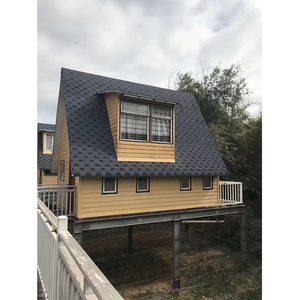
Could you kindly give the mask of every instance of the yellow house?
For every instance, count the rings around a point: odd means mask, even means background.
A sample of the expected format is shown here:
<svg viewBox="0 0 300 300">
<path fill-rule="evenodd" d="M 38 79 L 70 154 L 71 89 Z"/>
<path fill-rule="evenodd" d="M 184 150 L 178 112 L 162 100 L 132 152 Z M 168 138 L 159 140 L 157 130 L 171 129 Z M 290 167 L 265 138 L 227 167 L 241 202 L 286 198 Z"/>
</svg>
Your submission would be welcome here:
<svg viewBox="0 0 300 300">
<path fill-rule="evenodd" d="M 180 288 L 180 222 L 184 220 L 231 214 L 240 214 L 242 218 L 241 241 L 244 258 L 246 254 L 245 229 L 245 207 L 242 202 L 242 183 L 220 182 L 219 176 L 228 175 L 228 171 L 209 131 L 199 107 L 193 94 L 166 89 L 62 68 L 52 157 L 51 172 L 56 174 L 57 194 L 51 198 L 51 193 L 45 198 L 49 207 L 53 207 L 56 214 L 67 214 L 73 222 L 75 239 L 81 244 L 84 231 L 122 226 L 128 226 L 128 250 L 132 244 L 132 225 L 174 221 L 174 261 L 173 288 Z"/>
<path fill-rule="evenodd" d="M 76 217 L 79 219 L 174 210 L 218 206 L 219 202 L 218 187 L 219 176 L 229 174 L 205 122 L 193 94 L 171 90 L 89 74 L 62 68 L 61 78 L 52 166 L 52 172 L 58 173 L 57 184 L 61 185 L 71 184 L 76 186 Z"/>
<path fill-rule="evenodd" d="M 57 174 L 51 173 L 51 168 L 52 154 L 54 139 L 55 125 L 42 123 L 38 123 L 38 159 L 37 166 L 38 164 L 37 176 L 38 184 L 47 186 L 48 185 L 53 185 L 57 184 Z"/>
</svg>

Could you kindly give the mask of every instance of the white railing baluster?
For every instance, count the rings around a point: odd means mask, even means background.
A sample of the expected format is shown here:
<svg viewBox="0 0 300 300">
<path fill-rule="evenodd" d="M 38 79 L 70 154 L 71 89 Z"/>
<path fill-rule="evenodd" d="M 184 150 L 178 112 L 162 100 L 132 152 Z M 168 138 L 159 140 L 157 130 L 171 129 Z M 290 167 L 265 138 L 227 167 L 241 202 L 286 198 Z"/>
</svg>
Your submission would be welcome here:
<svg viewBox="0 0 300 300">
<path fill-rule="evenodd" d="M 56 217 L 40 199 L 38 199 L 37 219 L 38 233 L 38 270 L 41 278 L 42 284 L 49 300 L 84 299 L 122 300 L 123 299 L 73 237 L 68 230 L 68 218 L 65 216 Z"/>
<path fill-rule="evenodd" d="M 38 186 L 38 195 L 52 212 L 57 216 L 61 215 L 74 216 L 75 212 L 74 207 L 75 209 L 75 186 L 55 185 L 50 186 Z"/>
<path fill-rule="evenodd" d="M 243 203 L 242 184 L 241 182 L 231 182 L 219 181 L 219 199 L 220 205 L 234 204 Z"/>
</svg>

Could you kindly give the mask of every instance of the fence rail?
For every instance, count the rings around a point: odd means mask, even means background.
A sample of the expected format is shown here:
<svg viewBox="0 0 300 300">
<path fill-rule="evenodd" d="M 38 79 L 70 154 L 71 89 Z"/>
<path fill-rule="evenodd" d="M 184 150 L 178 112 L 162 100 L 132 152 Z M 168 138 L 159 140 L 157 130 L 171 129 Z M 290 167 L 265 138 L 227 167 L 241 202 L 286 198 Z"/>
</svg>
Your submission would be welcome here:
<svg viewBox="0 0 300 300">
<path fill-rule="evenodd" d="M 40 199 L 38 199 L 37 219 L 38 231 L 38 269 L 45 292 L 49 300 L 69 300 L 86 299 L 121 300 L 123 299 L 95 264 L 72 236 L 67 229 L 69 219 L 65 216 L 56 217 Z"/>
<path fill-rule="evenodd" d="M 51 185 L 47 186 L 38 186 L 37 189 L 38 196 L 45 205 L 57 216 L 62 215 L 71 216 L 75 216 L 75 197 L 76 199 L 75 190 L 75 186 L 67 185 Z"/>
<path fill-rule="evenodd" d="M 243 203 L 243 193 L 242 182 L 221 181 L 220 181 L 219 182 L 219 195 L 220 205 L 224 205 L 233 204 Z"/>
</svg>

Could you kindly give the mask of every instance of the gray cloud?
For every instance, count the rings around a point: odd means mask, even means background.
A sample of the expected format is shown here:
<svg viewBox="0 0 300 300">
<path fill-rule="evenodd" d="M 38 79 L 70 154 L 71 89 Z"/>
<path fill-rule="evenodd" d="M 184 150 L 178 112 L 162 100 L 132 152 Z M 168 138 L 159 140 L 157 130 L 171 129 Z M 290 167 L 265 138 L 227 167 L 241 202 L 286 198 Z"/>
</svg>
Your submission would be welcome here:
<svg viewBox="0 0 300 300">
<path fill-rule="evenodd" d="M 174 70 L 191 71 L 196 75 L 201 69 L 201 63 L 210 69 L 221 61 L 224 67 L 240 61 L 249 86 L 253 93 L 249 99 L 256 102 L 261 100 L 261 9 L 255 0 L 250 1 L 234 0 L 207 0 L 201 1 L 191 0 L 161 1 L 115 0 L 55 1 L 46 0 L 38 2 L 38 122 L 55 123 L 61 66 L 102 75 L 164 87 L 168 87 L 168 77 Z M 175 77 L 173 73 L 171 80 L 173 89 Z"/>
</svg>

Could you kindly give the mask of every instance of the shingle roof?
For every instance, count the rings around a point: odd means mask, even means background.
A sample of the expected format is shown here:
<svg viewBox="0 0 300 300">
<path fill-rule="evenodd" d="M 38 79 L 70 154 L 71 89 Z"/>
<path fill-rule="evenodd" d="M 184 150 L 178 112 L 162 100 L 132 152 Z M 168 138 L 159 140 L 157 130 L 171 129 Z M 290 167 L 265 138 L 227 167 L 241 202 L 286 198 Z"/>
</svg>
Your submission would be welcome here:
<svg viewBox="0 0 300 300">
<path fill-rule="evenodd" d="M 53 132 L 55 131 L 55 125 L 52 124 L 38 123 L 38 132 L 42 131 Z"/>
<path fill-rule="evenodd" d="M 68 130 L 70 151 L 71 171 L 74 176 L 84 177 L 93 176 L 110 176 L 114 177 L 127 176 L 186 176 L 227 175 L 228 171 L 215 144 L 197 104 L 193 94 L 166 89 L 100 76 L 62 68 L 61 76 L 61 82 L 64 93 L 68 126 Z M 104 95 L 99 93 L 111 90 L 116 90 L 128 93 L 163 99 L 177 102 L 176 108 L 175 135 L 175 163 L 147 162 L 119 162 L 116 157 Z"/>
<path fill-rule="evenodd" d="M 53 155 L 47 154 L 43 154 L 43 136 L 42 132 L 46 131 L 47 132 L 54 132 L 55 130 L 55 125 L 50 124 L 38 123 L 38 166 L 40 170 L 47 170 L 45 171 L 51 170 L 52 156 Z"/>
</svg>

